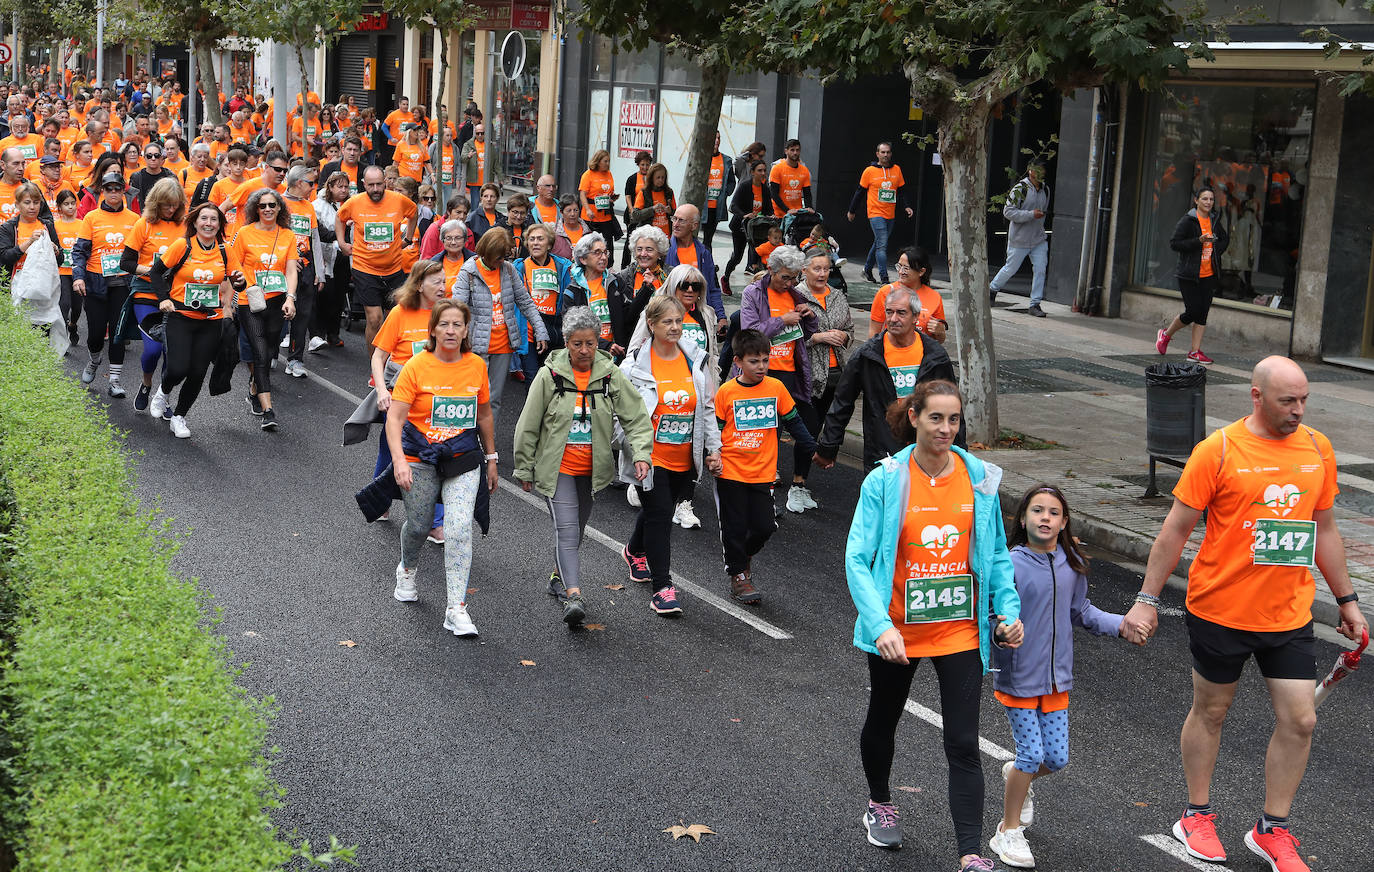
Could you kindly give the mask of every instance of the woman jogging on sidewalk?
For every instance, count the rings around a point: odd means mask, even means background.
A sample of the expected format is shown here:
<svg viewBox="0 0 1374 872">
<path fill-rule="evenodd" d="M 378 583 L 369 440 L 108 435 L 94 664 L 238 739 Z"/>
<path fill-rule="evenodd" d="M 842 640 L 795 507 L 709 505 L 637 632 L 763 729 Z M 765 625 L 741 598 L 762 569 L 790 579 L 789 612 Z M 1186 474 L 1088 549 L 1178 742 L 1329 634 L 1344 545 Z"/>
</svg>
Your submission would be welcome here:
<svg viewBox="0 0 1374 872">
<path fill-rule="evenodd" d="M 1171 338 L 1187 325 L 1191 325 L 1190 348 L 1187 359 L 1206 365 L 1214 362 L 1201 349 L 1208 313 L 1215 293 L 1218 288 L 1220 258 L 1229 245 L 1229 234 L 1217 221 L 1214 211 L 1215 195 L 1211 187 L 1202 187 L 1194 195 L 1194 207 L 1181 217 L 1170 240 L 1170 247 L 1180 255 L 1176 275 L 1185 310 L 1166 328 L 1158 331 L 1156 345 L 1159 354 L 1165 355 Z"/>
<path fill-rule="evenodd" d="M 920 657 L 930 658 L 939 685 L 945 754 L 949 765 L 949 800 L 962 872 L 986 872 L 995 866 L 981 855 L 984 785 L 978 738 L 982 676 L 988 669 L 992 644 L 1019 647 L 1023 635 L 1010 555 L 1007 551 L 998 494 L 1002 471 L 953 445 L 962 415 L 962 398 L 954 383 L 941 380 L 918 383 L 909 395 L 890 406 L 887 419 L 902 448 L 866 476 L 847 540 L 845 563 L 850 592 L 858 612 L 853 644 L 867 653 L 872 696 L 861 736 L 861 756 L 871 795 L 863 819 L 869 843 L 892 850 L 902 845 L 902 829 L 888 786 L 897 728 Z"/>
</svg>

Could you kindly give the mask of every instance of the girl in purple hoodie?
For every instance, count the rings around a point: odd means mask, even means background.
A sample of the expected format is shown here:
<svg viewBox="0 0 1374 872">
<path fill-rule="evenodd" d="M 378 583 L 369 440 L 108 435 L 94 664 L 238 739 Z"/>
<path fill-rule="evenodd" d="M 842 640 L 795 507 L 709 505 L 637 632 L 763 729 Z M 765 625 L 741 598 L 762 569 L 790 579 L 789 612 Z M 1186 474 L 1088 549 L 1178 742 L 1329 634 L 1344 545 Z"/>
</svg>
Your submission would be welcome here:
<svg viewBox="0 0 1374 872">
<path fill-rule="evenodd" d="M 1003 818 L 989 844 L 1007 866 L 1031 868 L 1035 863 L 1023 830 L 1033 822 L 1031 780 L 1061 770 L 1068 762 L 1068 694 L 1073 682 L 1072 629 L 1077 626 L 1099 635 L 1120 635 L 1123 615 L 1105 612 L 1092 605 L 1087 598 L 1086 560 L 1072 534 L 1068 503 L 1059 488 L 1041 483 L 1023 496 L 1008 538 L 1025 628 L 1024 644 L 1018 649 L 994 649 L 994 695 L 1005 707 L 1016 744 L 1016 757 L 1001 768 L 1005 782 Z"/>
</svg>

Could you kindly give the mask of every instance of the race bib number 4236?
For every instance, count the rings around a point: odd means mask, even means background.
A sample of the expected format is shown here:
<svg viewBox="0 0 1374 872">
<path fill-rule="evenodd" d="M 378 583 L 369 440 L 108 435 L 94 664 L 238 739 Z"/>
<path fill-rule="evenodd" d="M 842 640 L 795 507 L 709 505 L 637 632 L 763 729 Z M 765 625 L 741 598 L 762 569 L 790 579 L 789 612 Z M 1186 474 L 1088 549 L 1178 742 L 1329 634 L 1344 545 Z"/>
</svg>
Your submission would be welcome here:
<svg viewBox="0 0 1374 872">
<path fill-rule="evenodd" d="M 738 399 L 733 401 L 734 424 L 737 431 L 772 429 L 778 427 L 776 399 L 772 397 Z"/>
</svg>

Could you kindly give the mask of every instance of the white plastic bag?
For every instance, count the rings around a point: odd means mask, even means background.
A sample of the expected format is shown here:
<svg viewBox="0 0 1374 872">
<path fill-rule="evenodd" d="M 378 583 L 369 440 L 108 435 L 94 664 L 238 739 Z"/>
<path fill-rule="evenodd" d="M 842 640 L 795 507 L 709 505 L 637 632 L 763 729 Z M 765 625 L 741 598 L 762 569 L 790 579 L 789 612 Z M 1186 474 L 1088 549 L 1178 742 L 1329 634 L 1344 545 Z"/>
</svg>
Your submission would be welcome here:
<svg viewBox="0 0 1374 872">
<path fill-rule="evenodd" d="M 12 299 L 16 308 L 23 308 L 31 323 L 47 327 L 52 348 L 59 355 L 64 355 L 70 346 L 70 340 L 60 308 L 61 287 L 54 247 L 49 236 L 45 232 L 26 251 L 24 267 L 14 275 L 11 285 Z"/>
</svg>

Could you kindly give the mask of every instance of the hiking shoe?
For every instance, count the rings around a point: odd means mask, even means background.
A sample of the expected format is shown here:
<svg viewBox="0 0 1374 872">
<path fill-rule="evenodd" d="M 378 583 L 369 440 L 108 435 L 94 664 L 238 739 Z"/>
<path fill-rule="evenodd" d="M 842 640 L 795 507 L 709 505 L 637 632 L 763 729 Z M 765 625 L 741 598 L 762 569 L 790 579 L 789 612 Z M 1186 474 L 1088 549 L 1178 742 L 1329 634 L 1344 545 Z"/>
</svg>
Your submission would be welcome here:
<svg viewBox="0 0 1374 872">
<path fill-rule="evenodd" d="M 1191 352 L 1187 355 L 1187 359 L 1203 365 L 1210 365 L 1215 362 L 1203 352 L 1199 350 Z"/>
<path fill-rule="evenodd" d="M 83 384 L 88 385 L 93 382 L 97 373 L 102 359 L 93 356 L 81 373 L 80 379 Z"/>
<path fill-rule="evenodd" d="M 1047 317 L 1041 308 L 1039 304 L 1031 304 L 1026 311 L 1026 313 L 1034 317 L 1043 318 Z"/>
<path fill-rule="evenodd" d="M 747 604 L 758 604 L 761 599 L 761 594 L 752 584 L 749 571 L 730 576 L 730 589 L 732 598 L 739 602 Z"/>
<path fill-rule="evenodd" d="M 263 406 L 256 393 L 250 393 L 247 397 L 247 401 L 250 408 L 250 413 L 255 416 L 262 416 L 264 412 Z"/>
<path fill-rule="evenodd" d="M 1035 861 L 1024 834 L 1024 826 L 1005 830 L 1000 823 L 997 830 L 989 842 L 989 846 L 1006 865 L 1019 868 L 1034 868 Z"/>
<path fill-rule="evenodd" d="M 902 844 L 902 831 L 897 809 L 893 803 L 875 803 L 870 800 L 867 809 L 862 817 L 862 822 L 865 827 L 867 841 L 874 846 L 887 849 L 899 849 Z"/>
<path fill-rule="evenodd" d="M 635 555 L 629 552 L 627 545 L 622 551 L 622 556 L 630 570 L 630 581 L 644 583 L 650 582 L 651 578 L 647 557 L 640 555 Z"/>
<path fill-rule="evenodd" d="M 151 417 L 155 419 L 163 417 L 168 408 L 170 398 L 159 387 L 152 394 L 148 401 L 147 406 Z M 138 409 L 138 400 L 136 397 L 135 404 L 135 408 Z M 140 397 L 144 396 L 141 389 Z"/>
<path fill-rule="evenodd" d="M 455 636 L 465 637 L 479 635 L 476 627 L 467 611 L 465 605 L 462 604 L 447 608 L 443 625 L 444 629 L 451 631 Z"/>
<path fill-rule="evenodd" d="M 312 336 L 309 340 L 307 346 L 308 351 L 313 352 L 325 347 L 329 344 L 327 342 L 324 338 L 317 336 Z"/>
<path fill-rule="evenodd" d="M 152 389 L 150 385 L 140 385 L 135 397 L 133 405 L 135 412 L 142 412 L 148 409 L 150 397 Z"/>
<path fill-rule="evenodd" d="M 1211 862 L 1223 862 L 1227 859 L 1225 850 L 1216 833 L 1215 821 L 1217 816 L 1214 812 L 1186 814 L 1173 824 L 1172 833 L 1183 845 L 1188 854 L 1199 859 Z"/>
<path fill-rule="evenodd" d="M 877 280 L 869 268 L 865 268 L 862 272 L 863 279 L 868 282 L 877 284 Z"/>
<path fill-rule="evenodd" d="M 661 616 L 676 616 L 682 614 L 682 609 L 678 600 L 676 588 L 671 585 L 661 590 L 655 592 L 651 598 L 650 608 Z"/>
<path fill-rule="evenodd" d="M 273 409 L 268 408 L 263 410 L 260 428 L 264 431 L 275 431 L 279 428 L 277 418 Z"/>
<path fill-rule="evenodd" d="M 192 433 L 187 425 L 185 416 L 175 415 L 171 417 L 169 426 L 172 433 L 176 438 L 183 439 L 189 439 Z"/>
<path fill-rule="evenodd" d="M 641 508 L 641 502 L 637 487 L 632 485 L 627 488 L 626 497 L 628 505 L 635 508 Z"/>
<path fill-rule="evenodd" d="M 800 514 L 810 509 L 819 507 L 810 494 L 806 487 L 799 485 L 792 485 L 788 490 L 786 505 L 787 511 Z"/>
<path fill-rule="evenodd" d="M 685 529 L 693 529 L 702 527 L 701 521 L 694 512 L 691 501 L 684 501 L 677 504 L 674 513 L 672 522 Z"/>
<path fill-rule="evenodd" d="M 565 597 L 562 604 L 563 614 L 562 619 L 564 623 L 570 626 L 577 626 L 581 624 L 585 616 L 585 608 L 580 593 Z"/>
<path fill-rule="evenodd" d="M 1021 828 L 1029 827 L 1034 821 L 1034 787 L 1029 785 L 1020 813 L 1019 823 Z M 1001 773 L 1005 784 L 1014 765 L 1014 761 L 1006 761 L 1001 768 Z"/>
<path fill-rule="evenodd" d="M 1167 354 L 1167 348 L 1171 338 L 1164 329 L 1158 329 L 1155 347 L 1160 356 Z"/>
<path fill-rule="evenodd" d="M 547 588 L 547 594 L 561 601 L 565 596 L 565 586 L 557 569 L 550 573 Z"/>
<path fill-rule="evenodd" d="M 394 599 L 401 602 L 414 602 L 418 600 L 418 594 L 416 583 L 417 568 L 407 569 L 399 562 L 395 570 L 395 587 L 393 593 Z"/>
<path fill-rule="evenodd" d="M 1273 872 L 1309 872 L 1309 868 L 1297 852 L 1300 842 L 1284 827 L 1273 827 L 1269 833 L 1260 833 L 1256 825 L 1245 837 L 1245 844 L 1252 852 L 1266 861 Z"/>
<path fill-rule="evenodd" d="M 109 378 L 107 390 L 109 396 L 113 398 L 123 398 L 127 396 L 127 392 L 122 386 L 121 381 L 117 378 Z"/>
</svg>

